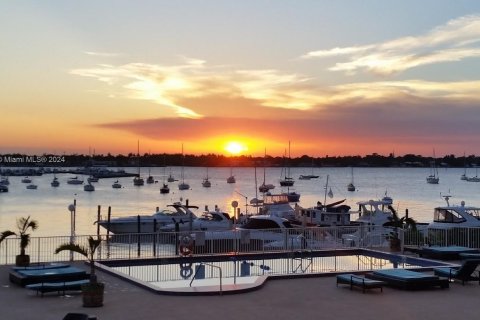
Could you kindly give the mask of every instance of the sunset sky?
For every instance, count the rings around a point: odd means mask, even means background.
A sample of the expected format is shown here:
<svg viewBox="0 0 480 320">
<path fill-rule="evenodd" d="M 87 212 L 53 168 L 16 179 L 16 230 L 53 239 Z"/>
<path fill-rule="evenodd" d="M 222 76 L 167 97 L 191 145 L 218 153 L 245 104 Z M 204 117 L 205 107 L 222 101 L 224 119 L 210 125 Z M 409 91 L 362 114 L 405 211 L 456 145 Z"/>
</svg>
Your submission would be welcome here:
<svg viewBox="0 0 480 320">
<path fill-rule="evenodd" d="M 99 154 L 136 152 L 140 140 L 140 153 L 179 153 L 183 144 L 187 154 L 230 153 L 224 149 L 229 142 L 235 141 L 239 144 L 231 150 L 260 157 L 266 148 L 270 155 L 282 155 L 290 140 L 292 156 L 363 155 L 372 153 L 401 155 L 411 153 L 431 156 L 434 148 L 437 156 L 480 154 L 480 1 L 403 0 L 399 1 L 366 0 L 358 1 L 265 1 L 257 0 L 235 1 L 132 1 L 128 0 L 84 1 L 33 1 L 1 1 L 0 6 L 0 138 L 0 153 L 19 152 L 32 154 L 49 153 L 88 153 L 90 148 Z"/>
</svg>

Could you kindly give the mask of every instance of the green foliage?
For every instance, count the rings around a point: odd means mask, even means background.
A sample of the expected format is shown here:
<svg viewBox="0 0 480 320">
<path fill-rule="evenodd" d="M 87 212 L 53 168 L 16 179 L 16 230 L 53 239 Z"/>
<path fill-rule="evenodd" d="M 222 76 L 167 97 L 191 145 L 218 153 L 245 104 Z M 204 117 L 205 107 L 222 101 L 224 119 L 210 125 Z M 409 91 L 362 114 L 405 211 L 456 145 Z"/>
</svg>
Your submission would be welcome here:
<svg viewBox="0 0 480 320">
<path fill-rule="evenodd" d="M 89 235 L 88 240 L 88 246 L 84 246 L 77 244 L 67 243 L 63 244 L 56 248 L 55 255 L 63 251 L 70 251 L 75 252 L 82 255 L 87 258 L 90 264 L 91 270 L 90 283 L 96 283 L 95 269 L 94 267 L 95 257 L 95 253 L 97 249 L 100 245 L 102 241 L 101 237 L 96 239 Z"/>
<path fill-rule="evenodd" d="M 29 230 L 34 231 L 38 228 L 38 222 L 35 220 L 30 220 L 30 216 L 26 217 L 28 218 L 23 217 L 19 218 L 16 223 L 18 231 L 15 232 L 8 230 L 5 231 L 0 234 L 0 243 L 6 238 L 10 236 L 14 235 L 20 238 L 20 251 L 21 249 L 20 255 L 25 255 L 25 250 L 28 246 L 30 242 L 30 235 L 28 232 Z"/>
<path fill-rule="evenodd" d="M 417 230 L 416 226 L 416 222 L 414 219 L 405 216 L 401 218 L 398 215 L 398 214 L 394 208 L 390 205 L 388 207 L 391 212 L 392 212 L 392 216 L 390 217 L 388 222 L 383 225 L 387 227 L 392 227 L 393 229 L 388 238 L 391 239 L 398 239 L 398 229 L 408 230 L 409 231 L 416 232 Z"/>
</svg>

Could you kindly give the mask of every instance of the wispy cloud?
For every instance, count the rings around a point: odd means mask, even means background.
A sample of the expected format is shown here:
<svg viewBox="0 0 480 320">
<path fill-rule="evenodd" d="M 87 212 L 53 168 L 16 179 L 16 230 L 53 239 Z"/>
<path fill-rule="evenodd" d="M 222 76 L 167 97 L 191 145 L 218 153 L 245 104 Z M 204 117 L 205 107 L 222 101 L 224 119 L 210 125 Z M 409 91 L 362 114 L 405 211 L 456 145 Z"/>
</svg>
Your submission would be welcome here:
<svg viewBox="0 0 480 320">
<path fill-rule="evenodd" d="M 111 53 L 101 52 L 85 51 L 84 53 L 91 56 L 106 57 L 117 57 L 121 55 L 120 53 Z"/>
<path fill-rule="evenodd" d="M 330 68 L 331 71 L 342 71 L 348 74 L 354 74 L 359 71 L 365 71 L 383 75 L 387 75 L 404 71 L 419 66 L 444 62 L 458 61 L 470 57 L 480 57 L 480 49 L 477 45 L 480 41 L 480 15 L 469 15 L 449 21 L 445 25 L 439 26 L 422 35 L 405 37 L 395 39 L 381 43 L 347 47 L 338 47 L 330 49 L 309 52 L 303 55 L 303 59 L 333 57 L 348 57 L 348 62 L 339 62 Z"/>
</svg>

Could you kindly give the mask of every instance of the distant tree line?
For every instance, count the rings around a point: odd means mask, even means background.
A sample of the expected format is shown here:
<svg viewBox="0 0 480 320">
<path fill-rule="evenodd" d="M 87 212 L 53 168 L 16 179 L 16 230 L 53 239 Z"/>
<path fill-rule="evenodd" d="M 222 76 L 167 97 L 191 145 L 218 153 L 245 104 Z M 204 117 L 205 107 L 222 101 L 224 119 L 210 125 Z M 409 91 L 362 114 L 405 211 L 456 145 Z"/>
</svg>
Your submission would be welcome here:
<svg viewBox="0 0 480 320">
<path fill-rule="evenodd" d="M 407 154 L 399 157 L 392 154 L 385 156 L 375 153 L 364 156 L 338 156 L 312 157 L 305 155 L 295 158 L 287 159 L 278 156 L 254 157 L 245 155 L 237 156 L 227 156 L 214 154 L 198 155 L 166 154 L 145 154 L 138 156 L 132 153 L 125 155 L 113 155 L 109 153 L 91 156 L 75 154 L 61 156 L 46 154 L 34 157 L 43 159 L 46 161 L 21 161 L 27 159 L 32 160 L 32 156 L 20 154 L 6 154 L 0 155 L 0 165 L 7 167 L 52 167 L 109 166 L 127 167 L 144 166 L 167 166 L 224 167 L 232 166 L 241 167 L 265 166 L 270 167 L 279 167 L 287 165 L 293 167 L 346 167 L 350 166 L 359 167 L 429 167 L 434 160 L 438 167 L 474 167 L 480 163 L 480 158 L 474 155 L 458 157 L 454 155 L 447 155 L 441 158 L 425 157 L 419 155 Z"/>
</svg>

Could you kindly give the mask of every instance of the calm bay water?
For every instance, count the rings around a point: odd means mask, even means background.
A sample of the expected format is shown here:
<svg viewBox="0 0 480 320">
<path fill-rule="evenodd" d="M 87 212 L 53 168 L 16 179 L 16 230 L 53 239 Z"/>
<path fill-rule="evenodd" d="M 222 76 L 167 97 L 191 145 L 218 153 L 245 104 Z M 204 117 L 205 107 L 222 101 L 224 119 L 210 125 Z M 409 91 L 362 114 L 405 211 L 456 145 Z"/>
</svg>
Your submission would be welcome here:
<svg viewBox="0 0 480 320">
<path fill-rule="evenodd" d="M 230 168 L 210 168 L 208 173 L 212 184 L 212 188 L 203 188 L 201 183 L 206 174 L 206 168 L 185 168 L 185 182 L 190 184 L 191 190 L 179 191 L 177 186 L 179 182 L 169 183 L 171 194 L 163 195 L 158 192 L 163 180 L 164 168 L 150 168 L 150 173 L 159 183 L 137 187 L 133 186 L 132 178 L 119 178 L 123 188 L 114 190 L 111 186 L 116 179 L 102 179 L 95 184 L 96 192 L 85 192 L 82 185 L 67 185 L 66 180 L 73 175 L 67 174 L 57 175 L 61 183 L 60 187 L 55 188 L 50 185 L 54 175 L 46 174 L 40 177 L 32 177 L 33 183 L 38 185 L 38 190 L 26 190 L 26 184 L 20 182 L 23 177 L 10 177 L 9 193 L 0 193 L 0 231 L 14 228 L 16 217 L 29 216 L 39 221 L 39 229 L 35 232 L 34 236 L 70 235 L 70 213 L 67 206 L 77 200 L 77 234 L 96 234 L 97 206 L 102 205 L 102 215 L 106 216 L 108 206 L 112 206 L 112 217 L 153 213 L 156 207 L 162 208 L 176 201 L 188 199 L 191 205 L 197 205 L 202 209 L 206 205 L 213 209 L 214 205 L 232 213 L 231 202 L 236 199 L 244 213 L 245 203 L 255 197 L 261 198 L 261 194 L 255 194 L 255 168 L 234 168 L 233 172 L 237 180 L 235 184 L 227 184 L 226 179 L 230 174 Z M 405 209 L 409 209 L 410 216 L 421 222 L 431 222 L 434 207 L 446 204 L 439 194 L 450 194 L 454 197 L 449 202 L 457 204 L 464 200 L 467 205 L 480 205 L 480 183 L 468 182 L 459 179 L 464 170 L 460 168 L 443 168 L 439 170 L 440 184 L 436 185 L 427 184 L 425 179 L 429 172 L 429 168 L 354 168 L 354 183 L 357 188 L 356 192 L 349 192 L 345 189 L 351 178 L 351 168 L 315 168 L 314 173 L 320 175 L 320 179 L 298 180 L 298 175 L 311 173 L 311 168 L 291 168 L 291 175 L 296 179 L 295 186 L 291 190 L 301 194 L 300 206 L 313 207 L 317 201 L 324 202 L 324 192 L 327 174 L 334 197 L 326 203 L 346 199 L 346 203 L 356 210 L 356 202 L 382 198 L 386 191 L 394 201 L 394 207 L 403 215 Z M 281 168 L 266 168 L 266 182 L 277 186 L 271 193 L 282 192 L 279 183 Z M 166 176 L 171 171 L 175 178 L 180 179 L 180 167 L 166 168 Z M 258 186 L 263 182 L 263 168 L 256 168 Z M 148 168 L 142 168 L 141 172 L 145 179 L 148 175 Z M 126 172 L 134 172 L 135 168 L 127 168 Z M 471 177 L 476 172 L 468 172 Z"/>
</svg>

